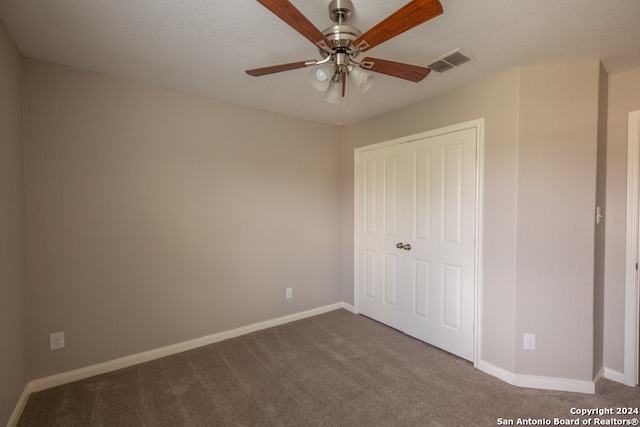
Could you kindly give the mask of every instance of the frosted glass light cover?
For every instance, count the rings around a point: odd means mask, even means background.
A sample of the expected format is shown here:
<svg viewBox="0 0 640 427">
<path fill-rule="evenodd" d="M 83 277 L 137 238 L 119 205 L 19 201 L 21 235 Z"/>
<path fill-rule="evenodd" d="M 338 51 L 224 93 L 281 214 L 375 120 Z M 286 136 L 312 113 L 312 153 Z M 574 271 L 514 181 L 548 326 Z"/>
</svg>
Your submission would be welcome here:
<svg viewBox="0 0 640 427">
<path fill-rule="evenodd" d="M 334 67 L 330 64 L 325 64 L 323 66 L 311 69 L 309 74 L 309 78 L 312 85 L 316 90 L 322 91 L 326 91 L 329 87 L 332 77 L 334 73 Z"/>
<path fill-rule="evenodd" d="M 327 102 L 335 103 L 339 103 L 342 93 L 342 82 L 330 80 L 330 85 L 325 93 L 324 98 Z"/>
<path fill-rule="evenodd" d="M 369 90 L 372 86 L 376 76 L 364 71 L 360 67 L 354 66 L 349 72 L 348 76 L 351 83 L 354 87 L 358 93 L 363 94 Z"/>
</svg>

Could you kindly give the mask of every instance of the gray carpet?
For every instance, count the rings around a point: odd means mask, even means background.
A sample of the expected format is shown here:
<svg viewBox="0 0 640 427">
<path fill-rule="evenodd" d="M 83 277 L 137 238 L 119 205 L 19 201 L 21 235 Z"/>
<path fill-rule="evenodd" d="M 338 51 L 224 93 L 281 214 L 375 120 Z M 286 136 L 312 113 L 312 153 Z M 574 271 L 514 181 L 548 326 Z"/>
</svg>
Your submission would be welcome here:
<svg viewBox="0 0 640 427">
<path fill-rule="evenodd" d="M 469 363 L 369 319 L 342 310 L 332 312 L 261 331 L 143 364 L 32 394 L 18 426 L 391 426 L 496 426 L 501 418 L 514 421 L 545 418 L 554 426 L 554 418 L 577 419 L 570 412 L 571 408 L 640 407 L 640 389 L 625 386 L 606 380 L 600 380 L 595 395 L 516 388 L 477 370 Z M 580 416 L 580 421 L 590 418 L 630 420 L 639 416 Z"/>
</svg>

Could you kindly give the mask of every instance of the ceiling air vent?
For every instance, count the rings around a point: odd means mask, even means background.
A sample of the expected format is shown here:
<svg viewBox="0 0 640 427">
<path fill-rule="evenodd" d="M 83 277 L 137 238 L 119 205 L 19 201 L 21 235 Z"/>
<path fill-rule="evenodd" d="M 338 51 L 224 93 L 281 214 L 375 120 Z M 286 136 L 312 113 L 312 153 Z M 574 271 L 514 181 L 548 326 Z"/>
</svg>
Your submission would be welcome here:
<svg viewBox="0 0 640 427">
<path fill-rule="evenodd" d="M 471 61 L 474 57 L 464 54 L 459 48 L 432 61 L 426 66 L 431 69 L 440 73 L 446 72 L 463 64 Z"/>
</svg>

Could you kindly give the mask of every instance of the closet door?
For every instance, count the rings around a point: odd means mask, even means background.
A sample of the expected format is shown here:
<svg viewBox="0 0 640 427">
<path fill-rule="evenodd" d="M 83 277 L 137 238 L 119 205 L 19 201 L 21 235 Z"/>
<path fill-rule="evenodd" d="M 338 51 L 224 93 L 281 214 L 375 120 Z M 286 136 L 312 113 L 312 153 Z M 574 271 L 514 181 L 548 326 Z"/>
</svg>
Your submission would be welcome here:
<svg viewBox="0 0 640 427">
<path fill-rule="evenodd" d="M 461 131 L 437 136 L 412 143 L 411 158 L 407 166 L 412 172 L 408 199 L 403 204 L 411 249 L 406 255 L 409 259 L 409 280 L 402 284 L 403 296 L 408 299 L 409 309 L 403 312 L 402 330 L 408 334 L 466 359 L 473 360 L 475 305 L 476 146 L 476 129 L 468 129 Z"/>
<path fill-rule="evenodd" d="M 473 359 L 474 334 L 475 276 L 476 128 L 462 130 L 433 136 L 402 144 L 360 152 L 358 156 L 356 188 L 357 195 L 356 238 L 356 288 L 357 308 L 359 312 L 422 340 L 469 360 Z"/>
<path fill-rule="evenodd" d="M 407 279 L 398 276 L 402 270 L 398 264 L 403 261 L 403 249 L 396 247 L 400 240 L 400 228 L 399 205 L 404 197 L 398 194 L 401 189 L 400 185 L 404 178 L 401 173 L 402 164 L 406 162 L 400 149 L 396 146 L 362 152 L 358 157 L 357 174 L 357 208 L 356 227 L 358 252 L 356 266 L 359 312 L 397 329 L 402 329 L 402 317 L 398 303 L 398 284 Z"/>
</svg>

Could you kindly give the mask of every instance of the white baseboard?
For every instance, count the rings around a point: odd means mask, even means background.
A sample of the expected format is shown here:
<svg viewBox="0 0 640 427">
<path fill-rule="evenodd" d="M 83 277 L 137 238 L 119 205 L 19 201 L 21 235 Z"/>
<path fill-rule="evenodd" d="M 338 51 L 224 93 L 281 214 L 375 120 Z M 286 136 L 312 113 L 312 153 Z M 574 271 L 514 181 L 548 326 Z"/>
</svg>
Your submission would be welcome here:
<svg viewBox="0 0 640 427">
<path fill-rule="evenodd" d="M 515 375 L 515 385 L 520 387 L 564 391 L 591 394 L 595 394 L 595 385 L 594 381 L 589 381 L 570 379 L 548 377 L 544 377 L 528 375 Z"/>
<path fill-rule="evenodd" d="M 516 374 L 493 365 L 485 361 L 481 361 L 476 364 L 477 369 L 502 380 L 512 385 L 520 387 L 562 391 L 575 392 L 590 394 L 594 394 L 596 381 L 588 381 L 549 377 L 543 377 L 530 375 Z"/>
<path fill-rule="evenodd" d="M 353 305 L 341 302 L 286 316 L 261 322 L 246 326 L 156 349 L 124 357 L 98 364 L 31 381 L 25 387 L 8 422 L 7 427 L 16 427 L 26 405 L 29 395 L 33 393 L 87 378 L 161 358 L 250 333 L 343 308 L 354 313 Z"/>
<path fill-rule="evenodd" d="M 31 381 L 26 386 L 6 427 L 12 427 L 16 426 L 29 397 L 30 393 L 40 391 L 61 385 L 161 358 L 250 333 L 339 309 L 345 309 L 351 312 L 355 312 L 354 306 L 346 303 L 341 302 L 310 310 L 238 328 L 129 356 L 55 375 Z M 508 383 L 515 386 L 522 387 L 594 394 L 597 381 L 603 376 L 609 380 L 624 383 L 624 374 L 608 368 L 603 368 L 593 381 L 589 381 L 516 374 L 491 364 L 485 361 L 480 361 L 475 364 L 477 369 Z"/>
<path fill-rule="evenodd" d="M 623 384 L 624 384 L 624 373 L 608 368 L 604 368 L 604 378 L 613 381 Z"/>
<path fill-rule="evenodd" d="M 602 367 L 601 368 L 596 375 L 593 381 L 595 386 L 596 385 L 597 385 L 600 380 L 600 379 L 604 378 L 605 373 L 605 369 L 606 368 Z"/>
<path fill-rule="evenodd" d="M 511 372 L 481 360 L 482 361 L 477 362 L 474 364 L 477 369 L 484 372 L 505 382 L 512 385 L 515 385 L 514 380 L 514 374 Z"/>
<path fill-rule="evenodd" d="M 7 424 L 7 427 L 13 427 L 17 426 L 19 420 L 26 405 L 28 398 L 32 391 L 29 384 L 27 384 L 24 389 L 21 395 Z"/>
<path fill-rule="evenodd" d="M 353 313 L 354 309 L 352 305 L 341 302 L 281 317 L 195 339 L 124 357 L 98 364 L 31 381 L 25 389 L 27 398 L 29 393 L 39 391 L 98 375 L 168 356 L 250 333 L 339 309 L 345 309 Z"/>
</svg>

